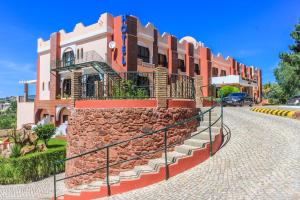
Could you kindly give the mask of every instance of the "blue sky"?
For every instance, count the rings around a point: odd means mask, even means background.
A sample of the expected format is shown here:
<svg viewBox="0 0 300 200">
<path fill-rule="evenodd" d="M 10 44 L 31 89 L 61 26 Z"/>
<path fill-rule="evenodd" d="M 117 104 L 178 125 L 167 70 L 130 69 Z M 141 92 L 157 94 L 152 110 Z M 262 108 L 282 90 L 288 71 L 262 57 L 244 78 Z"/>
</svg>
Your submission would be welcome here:
<svg viewBox="0 0 300 200">
<path fill-rule="evenodd" d="M 149 21 L 153 23 L 161 33 L 168 32 L 180 38 L 187 35 L 193 36 L 198 40 L 203 42 L 216 53 L 221 52 L 225 57 L 231 55 L 241 62 L 259 67 L 263 70 L 263 82 L 274 82 L 273 69 L 277 65 L 279 52 L 288 51 L 288 44 L 292 43 L 289 35 L 300 18 L 299 10 L 300 6 L 300 0 L 270 0 L 226 1 L 222 0 L 208 1 L 195 0 L 173 1 L 154 0 L 150 1 L 104 0 L 68 1 L 56 0 L 48 0 L 40 1 L 28 0 L 24 1 L 18 0 L 11 1 L 3 0 L 0 4 L 0 81 L 0 97 L 12 95 L 21 95 L 23 91 L 23 86 L 18 84 L 19 80 L 36 79 L 36 54 L 37 39 L 41 37 L 47 40 L 51 33 L 64 28 L 67 32 L 72 31 L 76 23 L 81 22 L 86 25 L 95 23 L 102 12 L 109 12 L 114 15 L 131 14 L 139 17 L 144 25 Z M 34 88 L 31 88 L 31 93 L 34 93 Z"/>
</svg>

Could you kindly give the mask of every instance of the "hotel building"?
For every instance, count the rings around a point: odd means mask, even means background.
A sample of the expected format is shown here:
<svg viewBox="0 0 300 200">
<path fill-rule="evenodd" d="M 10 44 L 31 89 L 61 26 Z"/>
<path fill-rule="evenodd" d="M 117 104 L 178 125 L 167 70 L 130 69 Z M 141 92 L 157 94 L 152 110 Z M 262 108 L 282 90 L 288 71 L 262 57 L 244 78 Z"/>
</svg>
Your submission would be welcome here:
<svg viewBox="0 0 300 200">
<path fill-rule="evenodd" d="M 166 33 L 161 33 L 150 22 L 145 26 L 134 16 L 114 16 L 104 12 L 96 23 L 86 26 L 81 23 L 76 24 L 73 31 L 68 33 L 63 30 L 52 33 L 48 40 L 38 39 L 37 54 L 37 69 L 36 92 L 32 123 L 36 123 L 46 118 L 58 126 L 68 121 L 69 116 L 76 100 L 83 99 L 106 99 L 110 97 L 109 93 L 114 88 L 109 87 L 112 77 L 129 77 L 128 72 L 133 73 L 138 87 L 149 86 L 143 93 L 152 98 L 154 91 L 152 72 L 158 67 L 166 68 L 168 75 L 184 75 L 190 81 L 196 76 L 202 76 L 202 93 L 204 97 L 211 96 L 216 96 L 216 90 L 224 85 L 234 85 L 250 95 L 257 101 L 261 101 L 261 91 L 262 87 L 261 70 L 252 66 L 247 66 L 231 57 L 224 58 L 221 54 L 214 55 L 210 48 L 192 37 L 188 36 L 180 39 L 173 35 Z M 189 91 L 185 91 L 185 96 L 181 94 L 182 98 L 190 97 Z M 172 80 L 168 80 L 170 89 Z M 20 128 L 20 122 L 17 127 Z"/>
</svg>

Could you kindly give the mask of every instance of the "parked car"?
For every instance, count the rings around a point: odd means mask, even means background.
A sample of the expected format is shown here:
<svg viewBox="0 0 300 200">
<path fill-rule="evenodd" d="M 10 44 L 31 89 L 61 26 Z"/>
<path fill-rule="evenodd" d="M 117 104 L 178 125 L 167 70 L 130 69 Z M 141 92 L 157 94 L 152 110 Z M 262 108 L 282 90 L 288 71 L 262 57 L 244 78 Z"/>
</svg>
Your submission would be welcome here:
<svg viewBox="0 0 300 200">
<path fill-rule="evenodd" d="M 250 106 L 250 107 L 254 105 L 254 102 L 252 97 L 251 97 L 246 93 L 231 93 L 223 99 L 223 102 L 222 102 L 224 106 L 228 105 L 237 106 L 242 106 L 246 105 Z"/>
<path fill-rule="evenodd" d="M 298 96 L 295 96 L 289 99 L 287 103 L 289 105 L 300 105 L 300 95 L 296 95 Z"/>
</svg>

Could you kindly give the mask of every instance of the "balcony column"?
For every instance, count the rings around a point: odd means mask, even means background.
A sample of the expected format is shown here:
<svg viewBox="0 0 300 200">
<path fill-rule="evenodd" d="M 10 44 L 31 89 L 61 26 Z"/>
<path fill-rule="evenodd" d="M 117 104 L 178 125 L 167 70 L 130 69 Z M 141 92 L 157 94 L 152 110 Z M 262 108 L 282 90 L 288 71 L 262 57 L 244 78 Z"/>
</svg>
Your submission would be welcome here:
<svg viewBox="0 0 300 200">
<path fill-rule="evenodd" d="M 71 75 L 71 94 L 72 104 L 75 105 L 75 101 L 81 98 L 82 93 L 81 90 L 81 83 L 80 79 L 82 75 L 82 72 L 79 72 L 73 71 Z"/>
<path fill-rule="evenodd" d="M 155 69 L 155 94 L 157 101 L 157 107 L 166 108 L 167 106 L 167 83 L 168 73 L 168 69 L 164 67 L 158 67 L 156 68 Z"/>
<path fill-rule="evenodd" d="M 196 104 L 196 108 L 200 108 L 203 107 L 203 93 L 202 89 L 203 83 L 203 77 L 200 75 L 196 75 L 194 80 L 195 88 L 195 96 Z"/>
</svg>

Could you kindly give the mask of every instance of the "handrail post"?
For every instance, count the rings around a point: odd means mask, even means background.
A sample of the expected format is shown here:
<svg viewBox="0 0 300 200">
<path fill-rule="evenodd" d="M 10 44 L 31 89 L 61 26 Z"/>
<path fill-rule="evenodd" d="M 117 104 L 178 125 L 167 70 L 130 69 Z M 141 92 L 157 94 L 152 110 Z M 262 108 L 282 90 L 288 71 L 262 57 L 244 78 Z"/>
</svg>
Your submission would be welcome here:
<svg viewBox="0 0 300 200">
<path fill-rule="evenodd" d="M 109 197 L 111 194 L 109 179 L 109 146 L 107 146 L 106 149 L 106 175 L 107 189 L 107 193 Z"/>
<path fill-rule="evenodd" d="M 212 137 L 211 122 L 211 108 L 209 111 L 209 131 L 210 145 L 210 156 L 211 158 L 213 154 L 212 151 Z"/>
<path fill-rule="evenodd" d="M 221 124 L 222 136 L 223 134 L 223 95 L 221 95 Z"/>
<path fill-rule="evenodd" d="M 167 129 L 165 129 L 164 132 L 164 145 L 165 161 L 165 179 L 168 180 L 169 176 L 169 169 L 167 157 Z"/>
<path fill-rule="evenodd" d="M 54 200 L 58 199 L 57 198 L 56 191 L 56 164 L 54 161 Z"/>
</svg>

